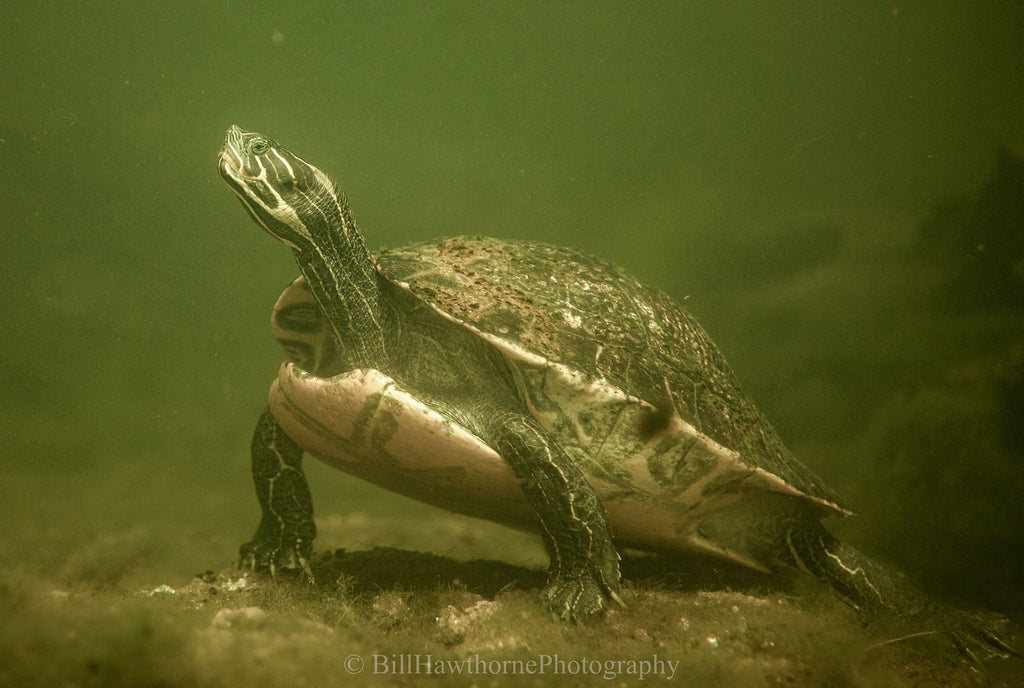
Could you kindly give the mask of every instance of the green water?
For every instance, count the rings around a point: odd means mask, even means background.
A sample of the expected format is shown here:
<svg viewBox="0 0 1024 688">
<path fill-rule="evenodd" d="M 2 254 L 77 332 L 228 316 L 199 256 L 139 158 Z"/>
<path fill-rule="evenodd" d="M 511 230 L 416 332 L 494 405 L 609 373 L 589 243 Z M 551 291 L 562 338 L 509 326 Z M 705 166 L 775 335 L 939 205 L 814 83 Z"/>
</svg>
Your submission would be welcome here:
<svg viewBox="0 0 1024 688">
<path fill-rule="evenodd" d="M 725 3 L 203 2 L 150 7 L 130 2 L 4 3 L 0 8 L 0 245 L 3 251 L 0 360 L 1 558 L 4 567 L 54 588 L 82 586 L 116 592 L 187 583 L 195 572 L 228 566 L 258 520 L 248 472 L 248 439 L 282 355 L 267 326 L 271 304 L 297 271 L 287 250 L 257 229 L 216 174 L 216 154 L 230 124 L 265 133 L 338 178 L 371 248 L 453 234 L 480 234 L 572 245 L 614 260 L 684 303 L 700 317 L 750 392 L 797 455 L 844 495 L 860 516 L 840 530 L 937 593 L 1023 617 L 1024 443 L 1020 438 L 1024 313 L 1019 307 L 944 308 L 957 251 L 926 250 L 919 237 L 930 219 L 968 216 L 996 168 L 1000 148 L 1024 154 L 1024 4 L 1004 2 Z M 318 514 L 422 514 L 411 506 L 319 466 L 310 467 Z M 1024 228 L 1010 189 L 1001 226 Z M 1024 251 L 1007 262 L 1024 276 Z"/>
</svg>

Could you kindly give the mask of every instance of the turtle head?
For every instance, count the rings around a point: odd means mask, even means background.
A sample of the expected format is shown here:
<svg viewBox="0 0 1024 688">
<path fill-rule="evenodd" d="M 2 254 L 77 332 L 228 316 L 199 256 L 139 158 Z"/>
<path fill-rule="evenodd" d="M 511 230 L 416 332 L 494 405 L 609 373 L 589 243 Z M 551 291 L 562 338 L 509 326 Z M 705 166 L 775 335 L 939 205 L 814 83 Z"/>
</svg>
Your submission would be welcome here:
<svg viewBox="0 0 1024 688">
<path fill-rule="evenodd" d="M 388 315 L 382 309 L 376 270 L 342 193 L 325 173 L 264 136 L 231 126 L 221 151 L 218 165 L 220 174 L 258 225 L 289 247 L 315 298 L 336 336 L 339 359 L 356 366 L 378 361 L 384 349 L 384 329 Z"/>
<path fill-rule="evenodd" d="M 221 176 L 238 197 L 253 219 L 269 233 L 296 251 L 303 252 L 330 242 L 329 232 L 347 224 L 349 214 L 345 199 L 328 176 L 318 168 L 303 160 L 267 137 L 232 126 L 229 130 L 220 153 L 218 167 Z"/>
</svg>

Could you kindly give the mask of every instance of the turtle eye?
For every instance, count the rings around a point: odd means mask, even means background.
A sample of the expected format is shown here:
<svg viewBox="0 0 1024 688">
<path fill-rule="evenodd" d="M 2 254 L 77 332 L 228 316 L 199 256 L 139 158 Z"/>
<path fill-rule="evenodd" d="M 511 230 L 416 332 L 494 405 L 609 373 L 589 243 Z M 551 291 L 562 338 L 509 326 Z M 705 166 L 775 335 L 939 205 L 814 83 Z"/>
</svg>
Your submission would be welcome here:
<svg viewBox="0 0 1024 688">
<path fill-rule="evenodd" d="M 266 139 L 260 138 L 254 138 L 249 145 L 249 152 L 255 155 L 261 155 L 267 152 L 270 148 L 270 144 Z"/>
</svg>

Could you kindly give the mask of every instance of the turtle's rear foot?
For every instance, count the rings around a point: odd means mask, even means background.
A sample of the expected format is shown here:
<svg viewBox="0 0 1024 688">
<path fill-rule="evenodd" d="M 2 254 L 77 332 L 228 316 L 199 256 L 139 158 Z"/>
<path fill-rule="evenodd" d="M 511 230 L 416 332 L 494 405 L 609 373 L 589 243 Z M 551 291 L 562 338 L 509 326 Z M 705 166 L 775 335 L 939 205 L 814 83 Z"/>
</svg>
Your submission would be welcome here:
<svg viewBox="0 0 1024 688">
<path fill-rule="evenodd" d="M 1005 617 L 993 613 L 971 612 L 956 610 L 935 613 L 934 619 L 941 628 L 941 632 L 952 641 L 959 654 L 976 667 L 986 660 L 994 658 L 1007 659 L 1011 657 L 1021 657 L 1000 635 L 1005 632 L 1008 621 Z"/>
<path fill-rule="evenodd" d="M 946 638 L 963 657 L 975 665 L 993 657 L 1021 656 L 1000 637 L 1007 620 L 999 614 L 961 610 L 938 601 L 919 591 L 899 574 L 879 564 L 854 548 L 840 541 L 818 524 L 788 530 L 783 560 L 811 573 L 822 580 L 841 598 L 857 610 L 867 622 L 892 618 L 909 630 L 916 630 L 906 638 L 933 634 Z"/>
<path fill-rule="evenodd" d="M 554 568 L 549 573 L 548 586 L 543 593 L 554 615 L 566 621 L 583 622 L 600 614 L 612 603 L 626 607 L 619 595 L 620 579 L 617 551 L 608 543 L 607 547 L 597 547 L 599 554 L 594 555 L 591 559 L 575 565 Z"/>
<path fill-rule="evenodd" d="M 547 587 L 544 594 L 554 614 L 563 620 L 578 622 L 583 622 L 597 615 L 607 607 L 609 599 L 624 607 L 624 605 L 616 590 L 609 588 L 592 576 L 582 576 L 580 577 L 559 577 Z"/>
<path fill-rule="evenodd" d="M 906 629 L 916 628 L 920 630 L 875 643 L 880 646 L 911 641 L 921 638 L 935 637 L 947 640 L 960 657 L 974 667 L 981 667 L 985 662 L 994 658 L 1002 659 L 1021 658 L 1020 654 L 1002 638 L 1009 620 L 999 614 L 970 612 L 937 606 L 924 614 L 911 616 L 897 617 Z"/>
</svg>

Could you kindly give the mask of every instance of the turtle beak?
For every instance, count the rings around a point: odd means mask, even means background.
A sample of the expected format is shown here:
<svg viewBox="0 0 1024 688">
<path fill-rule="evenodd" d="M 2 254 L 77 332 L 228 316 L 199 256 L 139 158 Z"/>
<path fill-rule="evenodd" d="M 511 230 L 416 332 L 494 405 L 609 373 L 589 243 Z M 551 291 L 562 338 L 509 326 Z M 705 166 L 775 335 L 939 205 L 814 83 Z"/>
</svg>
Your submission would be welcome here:
<svg viewBox="0 0 1024 688">
<path fill-rule="evenodd" d="M 236 125 L 232 125 L 227 131 L 224 146 L 240 152 L 242 149 L 242 143 L 246 132 Z"/>
<path fill-rule="evenodd" d="M 224 144 L 220 151 L 218 167 L 222 177 L 226 175 L 233 177 L 237 177 L 243 166 L 242 154 L 243 148 L 243 139 L 246 132 L 236 125 L 232 125 L 227 132 Z"/>
<path fill-rule="evenodd" d="M 237 161 L 226 146 L 221 149 L 218 160 L 218 171 L 221 177 L 227 179 L 235 176 L 238 169 Z"/>
</svg>

